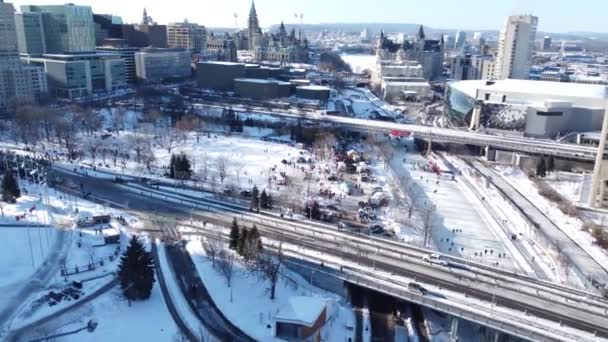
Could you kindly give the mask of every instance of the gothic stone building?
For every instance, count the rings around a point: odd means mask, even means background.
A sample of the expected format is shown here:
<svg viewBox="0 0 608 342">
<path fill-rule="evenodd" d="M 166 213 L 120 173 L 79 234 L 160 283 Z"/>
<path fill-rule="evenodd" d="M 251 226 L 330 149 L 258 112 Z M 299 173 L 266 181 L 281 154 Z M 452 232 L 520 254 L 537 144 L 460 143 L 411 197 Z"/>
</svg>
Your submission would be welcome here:
<svg viewBox="0 0 608 342">
<path fill-rule="evenodd" d="M 383 30 L 378 42 L 377 53 L 377 62 L 380 64 L 395 64 L 404 63 L 408 61 L 416 61 L 423 66 L 424 79 L 432 80 L 437 78 L 442 75 L 444 58 L 444 47 L 443 34 L 439 40 L 427 39 L 422 26 L 420 26 L 419 32 L 414 40 L 404 40 L 401 45 L 387 38 Z"/>
</svg>

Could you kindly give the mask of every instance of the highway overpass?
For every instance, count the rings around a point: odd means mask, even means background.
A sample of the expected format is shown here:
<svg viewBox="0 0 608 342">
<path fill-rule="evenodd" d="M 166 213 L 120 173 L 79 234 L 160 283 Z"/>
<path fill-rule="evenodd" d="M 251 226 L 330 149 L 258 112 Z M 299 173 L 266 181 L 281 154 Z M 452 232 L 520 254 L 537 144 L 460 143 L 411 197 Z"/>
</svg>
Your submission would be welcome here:
<svg viewBox="0 0 608 342">
<path fill-rule="evenodd" d="M 423 262 L 422 257 L 432 251 L 394 241 L 369 237 L 336 230 L 335 227 L 316 222 L 283 220 L 276 212 L 251 213 L 245 205 L 200 196 L 179 194 L 179 190 L 166 188 L 161 191 L 149 188 L 139 183 L 115 184 L 108 180 L 83 176 L 66 170 L 56 169 L 64 177 L 74 178 L 75 183 L 83 183 L 86 189 L 95 189 L 93 199 L 131 209 L 135 211 L 188 221 L 191 216 L 220 225 L 229 225 L 235 216 L 245 222 L 256 224 L 264 236 L 271 239 L 281 239 L 297 248 L 292 248 L 291 253 L 302 259 L 324 261 L 328 267 L 333 267 L 337 276 L 345 280 L 366 287 L 496 329 L 511 335 L 537 341 L 596 341 L 608 338 L 608 301 L 590 292 L 559 285 L 446 255 L 451 267 L 438 266 Z M 408 284 L 415 281 L 430 289 L 433 295 L 424 295 L 408 289 Z"/>
<path fill-rule="evenodd" d="M 411 124 L 406 124 L 328 115 L 316 112 L 291 109 L 287 110 L 281 109 L 268 110 L 267 108 L 246 105 L 241 106 L 230 103 L 203 101 L 195 101 L 193 106 L 221 109 L 230 107 L 237 112 L 260 114 L 295 119 L 302 119 L 325 124 L 330 124 L 359 131 L 383 133 L 389 133 L 396 131 L 413 133 L 415 137 L 425 140 L 440 143 L 449 143 L 487 147 L 500 150 L 519 152 L 536 155 L 551 156 L 568 159 L 586 161 L 594 161 L 597 151 L 597 147 L 563 143 L 549 140 L 514 136 L 496 135 L 474 132 L 462 129 L 443 128 Z"/>
</svg>

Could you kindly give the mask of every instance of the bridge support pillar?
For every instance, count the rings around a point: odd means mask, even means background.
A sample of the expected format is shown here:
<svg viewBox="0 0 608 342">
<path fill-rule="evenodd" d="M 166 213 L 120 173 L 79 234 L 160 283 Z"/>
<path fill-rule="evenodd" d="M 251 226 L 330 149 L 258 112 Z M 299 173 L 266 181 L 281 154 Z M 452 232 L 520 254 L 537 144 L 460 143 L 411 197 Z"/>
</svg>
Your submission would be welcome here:
<svg viewBox="0 0 608 342">
<path fill-rule="evenodd" d="M 450 335 L 450 340 L 451 342 L 455 342 L 459 341 L 458 335 L 459 323 L 459 318 L 455 317 L 452 317 Z"/>
<path fill-rule="evenodd" d="M 429 138 L 428 143 L 427 150 L 426 154 L 429 155 L 432 151 L 432 139 Z"/>
<path fill-rule="evenodd" d="M 498 342 L 499 340 L 499 336 L 500 338 L 501 333 L 497 331 L 495 331 L 494 336 L 493 342 Z"/>
<path fill-rule="evenodd" d="M 486 159 L 489 161 L 495 161 L 496 157 L 496 150 L 492 149 L 490 146 L 486 146 L 484 149 Z"/>
<path fill-rule="evenodd" d="M 476 103 L 473 109 L 469 130 L 478 131 L 480 127 L 481 109 L 482 108 L 480 103 Z"/>
<path fill-rule="evenodd" d="M 600 187 L 605 187 L 603 174 L 604 160 L 604 154 L 608 132 L 608 103 L 606 103 L 602 129 L 599 142 L 598 151 L 595 162 L 592 183 L 591 191 L 589 195 L 588 205 L 592 207 L 596 207 L 602 204 L 603 200 L 603 197 L 600 197 Z"/>
</svg>

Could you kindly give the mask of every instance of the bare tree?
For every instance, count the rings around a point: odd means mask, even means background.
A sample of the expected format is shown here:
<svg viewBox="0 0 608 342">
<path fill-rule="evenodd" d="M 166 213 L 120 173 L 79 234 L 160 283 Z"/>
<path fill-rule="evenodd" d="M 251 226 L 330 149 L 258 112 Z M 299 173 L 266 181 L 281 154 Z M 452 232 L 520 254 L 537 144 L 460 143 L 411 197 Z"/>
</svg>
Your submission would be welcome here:
<svg viewBox="0 0 608 342">
<path fill-rule="evenodd" d="M 98 138 L 94 137 L 86 137 L 85 140 L 85 146 L 84 146 L 86 150 L 89 154 L 93 162 L 94 163 L 95 163 L 98 151 L 100 147 L 99 140 Z"/>
<path fill-rule="evenodd" d="M 120 133 L 121 130 L 124 130 L 124 127 L 125 115 L 127 111 L 124 107 L 121 106 L 112 110 L 113 122 L 113 126 L 116 133 Z"/>
<path fill-rule="evenodd" d="M 124 155 L 125 150 L 125 146 L 123 142 L 115 140 L 113 140 L 109 147 L 109 151 L 112 157 L 113 164 L 116 168 L 117 164 L 117 161 L 119 156 Z"/>
<path fill-rule="evenodd" d="M 130 136 L 129 143 L 130 148 L 134 151 L 135 151 L 136 156 L 136 160 L 138 164 L 141 163 L 141 158 L 142 152 L 146 149 L 149 144 L 148 139 L 150 138 L 145 136 L 137 135 L 133 135 L 135 136 Z"/>
<path fill-rule="evenodd" d="M 262 279 L 269 282 L 267 290 L 270 295 L 270 299 L 274 301 L 276 294 L 276 286 L 280 276 L 282 276 L 289 279 L 283 271 L 283 265 L 286 258 L 282 246 L 283 242 L 281 240 L 273 254 L 266 249 L 257 256 L 256 260 L 247 264 L 248 270 L 252 273 L 257 274 Z"/>
<path fill-rule="evenodd" d="M 153 152 L 150 148 L 146 147 L 141 151 L 141 161 L 145 166 L 147 170 L 147 171 L 151 173 L 155 162 L 156 162 L 156 158 Z"/>
<path fill-rule="evenodd" d="M 96 255 L 96 251 L 94 246 L 92 245 L 88 245 L 87 250 L 87 254 L 89 257 L 89 262 L 91 265 L 94 264 Z"/>
<path fill-rule="evenodd" d="M 166 131 L 161 134 L 160 141 L 161 144 L 167 151 L 169 154 L 176 146 L 176 144 L 179 139 L 179 135 L 177 130 L 173 128 L 167 128 Z"/>
<path fill-rule="evenodd" d="M 424 239 L 423 246 L 428 248 L 430 245 L 432 235 L 432 231 L 433 223 L 435 219 L 436 207 L 433 203 L 429 207 L 424 210 L 423 215 L 423 219 Z"/>
<path fill-rule="evenodd" d="M 199 178 L 202 182 L 206 182 L 208 178 L 209 172 L 207 156 L 204 154 L 203 153 L 202 160 L 202 164 L 199 170 L 198 169 L 198 174 Z"/>
<path fill-rule="evenodd" d="M 201 241 L 202 246 L 204 250 L 207 255 L 212 261 L 212 267 L 215 268 L 216 262 L 215 264 L 216 258 L 222 249 L 223 248 L 221 240 L 222 239 L 221 235 L 219 235 L 214 238 L 209 238 L 205 241 Z"/>
<path fill-rule="evenodd" d="M 218 175 L 220 179 L 220 183 L 221 181 L 222 185 L 227 175 L 228 171 L 227 161 L 225 157 L 221 156 L 217 158 L 217 167 Z"/>
<path fill-rule="evenodd" d="M 233 252 L 226 248 L 222 247 L 218 254 L 218 267 L 220 272 L 224 277 L 226 279 L 227 285 L 230 289 L 234 271 L 234 266 L 236 258 Z M 231 299 L 232 301 L 232 296 Z"/>
<path fill-rule="evenodd" d="M 110 145 L 109 141 L 104 139 L 100 139 L 99 141 L 98 139 L 99 145 L 98 153 L 102 161 L 104 165 L 106 163 L 106 159 L 108 155 L 110 152 Z"/>
<path fill-rule="evenodd" d="M 336 138 L 334 134 L 329 132 L 322 132 L 317 135 L 313 144 L 313 150 L 315 154 L 322 160 L 328 160 L 332 156 L 333 147 L 336 143 Z"/>
<path fill-rule="evenodd" d="M 210 178 L 210 183 L 211 191 L 214 193 L 216 193 L 218 185 L 217 178 L 215 174 L 216 173 L 213 173 Z"/>
</svg>

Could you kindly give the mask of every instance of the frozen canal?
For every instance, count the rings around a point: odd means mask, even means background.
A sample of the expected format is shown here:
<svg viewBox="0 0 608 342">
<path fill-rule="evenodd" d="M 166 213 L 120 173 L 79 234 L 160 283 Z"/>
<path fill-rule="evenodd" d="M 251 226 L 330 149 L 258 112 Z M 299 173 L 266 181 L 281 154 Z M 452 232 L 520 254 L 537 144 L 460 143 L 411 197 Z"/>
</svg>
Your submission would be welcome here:
<svg viewBox="0 0 608 342">
<path fill-rule="evenodd" d="M 418 219 L 421 223 L 424 209 L 434 205 L 436 209 L 432 226 L 432 239 L 431 244 L 440 252 L 470 259 L 480 262 L 504 265 L 509 268 L 515 267 L 501 240 L 489 226 L 495 224 L 488 212 L 481 212 L 482 205 L 474 195 L 457 177 L 453 181 L 451 175 L 444 175 L 440 177 L 430 172 L 423 170 L 422 166 L 428 164 L 428 159 L 417 153 L 406 153 L 404 147 L 397 147 L 390 165 L 399 176 L 408 175 L 411 179 L 410 183 L 411 193 L 415 195 Z M 408 151 L 414 151 L 413 143 L 408 143 Z"/>
</svg>

